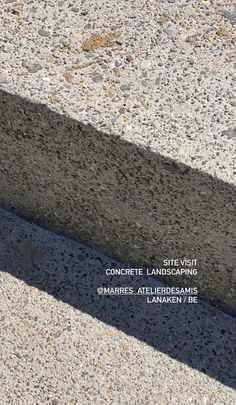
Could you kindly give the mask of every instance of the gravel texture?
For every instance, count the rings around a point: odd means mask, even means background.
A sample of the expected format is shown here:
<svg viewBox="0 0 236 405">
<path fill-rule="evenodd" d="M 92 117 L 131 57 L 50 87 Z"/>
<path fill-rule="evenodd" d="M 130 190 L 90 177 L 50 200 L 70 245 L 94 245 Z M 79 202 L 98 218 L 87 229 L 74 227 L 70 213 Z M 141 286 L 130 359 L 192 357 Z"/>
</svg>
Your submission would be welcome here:
<svg viewBox="0 0 236 405">
<path fill-rule="evenodd" d="M 107 280 L 104 270 L 112 266 L 122 266 L 122 264 L 88 247 L 35 226 L 0 208 L 0 286 L 1 352 L 0 373 L 1 377 L 0 402 L 7 405 L 44 405 L 84 405 L 88 404 L 153 405 L 234 405 L 236 401 L 235 387 L 236 383 L 235 338 L 236 320 L 223 312 L 201 301 L 198 305 L 151 305 L 144 302 L 142 297 L 101 297 L 96 294 L 97 287 L 104 285 L 140 285 L 140 278 L 123 277 L 121 282 L 115 278 Z M 147 276 L 142 282 L 151 286 L 161 286 L 160 282 Z"/>
<path fill-rule="evenodd" d="M 203 170 L 228 182 L 235 183 L 235 140 L 222 138 L 222 132 L 235 125 L 235 11 L 232 1 L 153 1 L 141 3 L 137 0 L 115 2 L 98 1 L 87 1 L 49 2 L 28 1 L 7 3 L 1 0 L 0 16 L 2 25 L 1 34 L 1 61 L 0 74 L 9 79 L 9 83 L 2 87 L 38 102 L 42 102 L 83 122 L 93 124 L 96 128 L 117 134 L 134 143 L 146 146 L 166 156 L 186 163 L 192 167 Z M 33 77 L 23 65 L 22 61 L 43 66 Z M 64 77 L 68 72 L 74 77 L 70 84 L 66 85 Z M 112 97 L 120 97 L 116 104 L 110 102 Z M 124 100 L 123 85 L 129 93 Z M 141 84 L 146 78 L 148 82 L 148 88 Z M 125 106 L 125 112 L 121 115 L 118 110 Z M 93 74 L 101 79 L 93 81 Z M 57 99 L 52 98 L 56 92 Z"/>
<path fill-rule="evenodd" d="M 158 265 L 163 258 L 186 257 L 199 260 L 199 276 L 195 279 L 201 295 L 231 312 L 236 313 L 235 236 L 236 229 L 235 108 L 235 11 L 231 1 L 152 1 L 144 2 L 123 0 L 118 3 L 113 1 L 76 1 L 66 2 L 48 1 L 0 2 L 1 31 L 0 72 L 0 132 L 1 152 L 0 175 L 0 203 L 43 225 L 90 244 L 119 258 L 138 263 Z M 191 280 L 179 280 L 188 284 Z"/>
</svg>

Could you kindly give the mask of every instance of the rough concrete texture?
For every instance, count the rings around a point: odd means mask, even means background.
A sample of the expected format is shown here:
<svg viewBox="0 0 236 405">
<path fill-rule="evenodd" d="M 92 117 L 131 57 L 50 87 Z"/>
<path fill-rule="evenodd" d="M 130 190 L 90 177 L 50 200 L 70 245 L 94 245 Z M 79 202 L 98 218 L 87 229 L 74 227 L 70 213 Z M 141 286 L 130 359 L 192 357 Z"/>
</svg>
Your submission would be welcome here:
<svg viewBox="0 0 236 405">
<path fill-rule="evenodd" d="M 105 277 L 105 269 L 112 266 L 121 267 L 121 263 L 79 243 L 32 225 L 8 212 L 0 210 L 0 243 L 1 261 L 0 285 L 1 353 L 0 372 L 1 378 L 0 403 L 12 405 L 39 405 L 43 404 L 60 405 L 112 404 L 131 405 L 234 405 L 236 401 L 236 372 L 235 345 L 236 319 L 202 301 L 197 305 L 151 305 L 144 302 L 143 297 L 128 296 L 112 297 L 97 295 L 96 290 L 102 285 L 161 286 L 155 278 L 144 276 L 141 281 L 140 277 Z"/>
<path fill-rule="evenodd" d="M 235 108 L 234 82 L 235 12 L 231 1 L 147 1 L 122 1 L 118 2 L 108 1 L 59 2 L 54 1 L 1 2 L 1 6 L 0 127 L 1 154 L 0 175 L 0 203 L 41 224 L 93 245 L 120 258 L 137 263 L 159 265 L 163 258 L 187 257 L 198 260 L 199 275 L 194 278 L 202 296 L 232 312 L 236 313 L 236 280 L 234 266 L 236 258 L 235 245 L 236 229 Z M 190 280 L 181 278 L 179 282 L 188 284 Z"/>
</svg>

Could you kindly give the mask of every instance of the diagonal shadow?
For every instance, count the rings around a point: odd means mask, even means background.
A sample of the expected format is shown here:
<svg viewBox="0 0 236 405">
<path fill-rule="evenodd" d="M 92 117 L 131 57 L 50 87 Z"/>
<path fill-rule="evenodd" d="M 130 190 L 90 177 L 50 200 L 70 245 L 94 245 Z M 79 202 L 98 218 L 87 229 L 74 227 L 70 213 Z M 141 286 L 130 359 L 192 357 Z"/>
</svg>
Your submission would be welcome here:
<svg viewBox="0 0 236 405">
<path fill-rule="evenodd" d="M 105 269 L 109 267 L 119 267 L 123 265 L 114 259 L 108 257 L 89 247 L 31 224 L 8 211 L 0 209 L 0 269 L 52 295 L 57 299 L 69 304 L 81 311 L 85 312 L 110 325 L 144 342 L 167 355 L 200 371 L 230 387 L 235 388 L 236 384 L 236 319 L 201 300 L 198 305 L 147 304 L 144 297 L 130 296 L 114 297 L 100 296 L 95 292 L 99 286 L 133 286 L 134 288 L 142 286 L 156 286 L 161 285 L 157 279 L 145 276 L 114 278 L 105 275 Z"/>
<path fill-rule="evenodd" d="M 204 164 L 201 171 L 172 159 L 148 146 L 141 146 L 135 136 L 133 140 L 137 142 L 128 141 L 125 136 L 116 136 L 111 128 L 108 134 L 105 128 L 99 130 L 92 125 L 80 122 L 65 114 L 59 114 L 57 110 L 51 110 L 46 106 L 0 90 L 0 205 L 15 212 L 44 227 L 81 241 L 128 262 L 145 264 L 159 267 L 165 258 L 187 257 L 198 261 L 198 275 L 193 277 L 168 278 L 168 282 L 185 284 L 194 283 L 198 286 L 200 295 L 232 313 L 236 312 L 236 274 L 234 266 L 236 259 L 236 212 L 235 185 L 219 179 L 204 171 Z M 166 144 L 171 145 L 171 132 Z M 159 141 L 156 131 L 154 144 Z"/>
</svg>

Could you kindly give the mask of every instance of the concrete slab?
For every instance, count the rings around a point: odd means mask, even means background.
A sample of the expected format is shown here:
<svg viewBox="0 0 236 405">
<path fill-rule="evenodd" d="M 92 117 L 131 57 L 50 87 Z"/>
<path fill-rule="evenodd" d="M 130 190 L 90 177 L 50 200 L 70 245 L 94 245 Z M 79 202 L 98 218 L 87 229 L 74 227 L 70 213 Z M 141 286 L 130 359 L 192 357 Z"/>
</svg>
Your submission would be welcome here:
<svg viewBox="0 0 236 405">
<path fill-rule="evenodd" d="M 40 2 L 32 1 L 17 2 L 1 1 L 0 108 L 0 139 L 1 143 L 0 186 L 0 203 L 43 225 L 95 246 L 118 257 L 138 263 L 159 265 L 164 258 L 185 257 L 198 260 L 199 276 L 195 278 L 202 296 L 232 312 L 236 313 L 235 240 L 236 224 L 235 113 L 236 103 L 234 89 L 235 10 L 231 1 L 158 1 L 123 1 L 117 2 L 72 1 L 68 3 L 59 1 Z"/>
<path fill-rule="evenodd" d="M 152 277 L 109 277 L 105 275 L 105 268 L 125 265 L 79 243 L 44 230 L 23 220 L 8 212 L 0 210 L 0 321 L 1 358 L 0 369 L 1 380 L 0 403 L 12 405 L 24 404 L 77 405 L 93 404 L 182 405 L 234 405 L 236 401 L 236 376 L 235 345 L 236 319 L 202 301 L 198 305 L 146 304 L 142 297 L 132 296 L 107 297 L 97 295 L 97 287 L 121 285 L 134 286 L 148 285 L 154 287 L 164 285 Z"/>
</svg>

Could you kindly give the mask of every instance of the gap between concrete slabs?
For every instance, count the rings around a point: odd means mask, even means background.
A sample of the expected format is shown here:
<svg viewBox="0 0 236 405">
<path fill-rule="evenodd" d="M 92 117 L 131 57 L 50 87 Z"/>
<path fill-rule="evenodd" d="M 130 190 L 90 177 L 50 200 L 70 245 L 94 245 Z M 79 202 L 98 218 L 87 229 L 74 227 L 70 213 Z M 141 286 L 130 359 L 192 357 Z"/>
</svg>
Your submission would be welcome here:
<svg viewBox="0 0 236 405">
<path fill-rule="evenodd" d="M 236 278 L 234 268 L 236 257 L 235 245 L 236 229 L 236 220 L 235 187 L 209 175 L 163 156 L 148 149 L 96 129 L 92 126 L 83 124 L 65 115 L 58 114 L 44 105 L 31 102 L 15 94 L 0 91 L 0 132 L 1 152 L 0 175 L 0 204 L 43 226 L 84 242 L 120 259 L 141 265 L 149 265 L 159 267 L 164 259 L 185 257 L 198 260 L 198 275 L 193 277 L 168 277 L 168 281 L 177 284 L 192 286 L 197 286 L 202 297 L 232 313 L 236 314 Z"/>
</svg>

